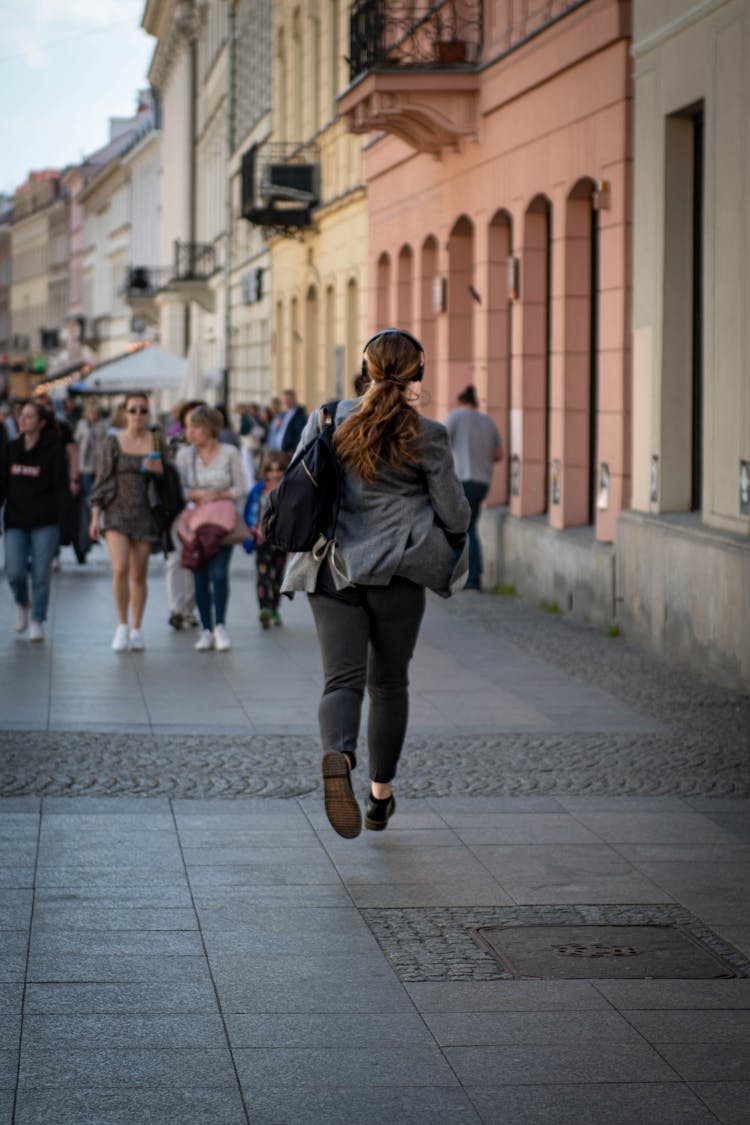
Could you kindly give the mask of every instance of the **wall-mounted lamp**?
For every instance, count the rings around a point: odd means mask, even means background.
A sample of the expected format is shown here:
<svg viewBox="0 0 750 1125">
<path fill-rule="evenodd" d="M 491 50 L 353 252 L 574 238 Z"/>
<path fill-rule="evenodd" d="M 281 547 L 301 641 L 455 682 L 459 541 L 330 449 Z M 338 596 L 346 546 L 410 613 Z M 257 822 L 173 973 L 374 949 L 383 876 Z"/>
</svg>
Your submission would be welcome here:
<svg viewBox="0 0 750 1125">
<path fill-rule="evenodd" d="M 607 180 L 596 181 L 593 193 L 592 204 L 595 210 L 609 210 L 611 206 L 611 182 Z"/>
<path fill-rule="evenodd" d="M 601 462 L 599 474 L 599 490 L 597 502 L 597 509 L 601 511 L 606 511 L 609 507 L 609 496 L 610 478 L 609 465 Z"/>
<path fill-rule="evenodd" d="M 650 502 L 658 502 L 659 472 L 659 456 L 652 453 L 650 464 Z"/>
<path fill-rule="evenodd" d="M 561 497 L 561 460 L 556 458 L 552 462 L 551 487 L 551 499 L 553 505 L 559 505 Z"/>
<path fill-rule="evenodd" d="M 518 300 L 520 296 L 520 261 L 517 257 L 509 256 L 506 265 L 506 287 L 507 299 L 510 301 Z"/>
<path fill-rule="evenodd" d="M 750 515 L 750 461 L 744 460 L 740 460 L 739 485 L 740 514 L 745 515 Z"/>
<path fill-rule="evenodd" d="M 520 495 L 520 460 L 518 454 L 513 454 L 510 459 L 510 489 L 512 497 Z"/>
<path fill-rule="evenodd" d="M 434 313 L 442 313 L 446 311 L 447 307 L 447 280 L 443 277 L 435 276 L 433 280 L 432 288 L 433 306 Z"/>
</svg>

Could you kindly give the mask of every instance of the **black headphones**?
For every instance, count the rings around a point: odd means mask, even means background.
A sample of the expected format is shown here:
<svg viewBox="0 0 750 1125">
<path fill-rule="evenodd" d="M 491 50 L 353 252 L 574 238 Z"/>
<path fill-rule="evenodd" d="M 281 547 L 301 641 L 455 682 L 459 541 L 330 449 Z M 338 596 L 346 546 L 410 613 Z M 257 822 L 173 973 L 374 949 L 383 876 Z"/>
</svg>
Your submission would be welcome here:
<svg viewBox="0 0 750 1125">
<path fill-rule="evenodd" d="M 413 376 L 411 381 L 421 381 L 423 377 L 425 365 L 424 349 L 419 341 L 412 334 L 405 330 L 389 328 L 376 333 L 364 344 L 361 372 L 363 377 L 368 378 L 367 362 L 365 354 L 371 343 L 384 335 L 393 334 L 398 334 L 410 341 L 417 349 L 420 353 L 422 357 L 417 373 Z"/>
</svg>

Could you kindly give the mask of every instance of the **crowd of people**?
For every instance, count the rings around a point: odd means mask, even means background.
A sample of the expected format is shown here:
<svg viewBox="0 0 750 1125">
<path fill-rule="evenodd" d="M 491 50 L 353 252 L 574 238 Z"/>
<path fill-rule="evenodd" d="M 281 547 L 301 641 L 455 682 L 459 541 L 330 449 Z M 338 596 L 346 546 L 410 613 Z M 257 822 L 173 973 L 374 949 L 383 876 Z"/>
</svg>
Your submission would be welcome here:
<svg viewBox="0 0 750 1125">
<path fill-rule="evenodd" d="M 129 394 L 106 416 L 96 397 L 67 398 L 57 407 L 46 393 L 25 402 L 0 403 L 0 506 L 4 510 L 5 570 L 15 604 L 14 628 L 33 642 L 43 641 L 52 572 L 58 566 L 60 544 L 70 543 L 81 502 L 86 503 L 88 544 L 104 540 L 111 563 L 113 600 L 116 625 L 111 647 L 117 652 L 144 650 L 143 618 L 148 594 L 147 576 L 150 556 L 166 545 L 166 584 L 171 628 L 199 627 L 196 651 L 229 651 L 231 642 L 226 625 L 232 543 L 221 541 L 211 553 L 205 550 L 197 565 L 183 566 L 185 546 L 176 518 L 167 530 L 167 544 L 150 496 L 149 479 L 161 476 L 167 463 L 175 466 L 186 503 L 191 512 L 218 500 L 228 500 L 244 516 L 242 541 L 246 550 L 256 554 L 259 619 L 262 628 L 281 625 L 280 590 L 286 556 L 263 541 L 260 526 L 266 495 L 281 477 L 308 417 L 291 389 L 264 408 L 251 404 L 236 407 L 237 424 L 233 429 L 225 409 L 197 399 L 179 403 L 162 426 L 153 416 L 146 393 Z"/>
<path fill-rule="evenodd" d="M 71 539 L 75 510 L 90 511 L 86 536 L 91 543 L 103 537 L 110 557 L 115 626 L 113 651 L 143 651 L 149 558 L 156 550 L 166 552 L 170 627 L 197 627 L 197 652 L 225 652 L 232 647 L 227 627 L 232 551 L 238 543 L 256 557 L 259 625 L 265 630 L 280 625 L 280 595 L 308 594 L 320 649 L 325 683 L 318 711 L 325 810 L 335 832 L 348 839 L 359 834 L 364 819 L 351 785 L 365 688 L 370 701 L 367 735 L 370 785 L 363 826 L 383 831 L 396 808 L 392 786 L 404 742 L 408 715 L 408 672 L 423 617 L 426 588 L 446 597 L 468 569 L 468 589 L 481 590 L 482 558 L 476 524 L 502 446 L 495 423 L 481 411 L 474 386 L 465 387 L 443 425 L 424 416 L 415 406 L 426 363 L 420 342 L 404 329 L 386 329 L 367 340 L 352 398 L 338 400 L 307 414 L 290 389 L 264 409 L 254 404 L 236 407 L 236 430 L 222 407 L 194 399 L 176 406 L 165 425 L 153 418 L 146 393 L 130 393 L 108 420 L 92 398 L 79 409 L 72 401 L 59 416 L 48 397 L 40 395 L 7 413 L 0 425 L 0 506 L 4 507 L 5 570 L 15 604 L 15 628 L 34 642 L 43 641 L 53 564 L 59 545 Z M 295 451 L 311 443 L 330 424 L 339 475 L 335 529 L 311 549 L 287 555 L 263 536 L 263 515 Z"/>
</svg>

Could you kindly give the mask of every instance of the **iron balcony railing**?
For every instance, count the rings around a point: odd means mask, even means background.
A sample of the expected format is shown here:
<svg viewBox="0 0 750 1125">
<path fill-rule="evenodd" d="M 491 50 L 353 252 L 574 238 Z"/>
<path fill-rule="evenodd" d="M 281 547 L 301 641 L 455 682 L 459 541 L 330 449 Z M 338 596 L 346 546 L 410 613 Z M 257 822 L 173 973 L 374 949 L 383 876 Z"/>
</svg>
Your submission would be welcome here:
<svg viewBox="0 0 750 1125">
<path fill-rule="evenodd" d="M 350 75 L 353 80 L 370 70 L 384 67 L 432 69 L 461 68 L 476 65 L 481 54 L 483 33 L 483 0 L 441 0 L 437 3 L 379 0 L 356 0 L 352 7 L 350 21 Z"/>
<path fill-rule="evenodd" d="M 183 242 L 176 240 L 174 244 L 174 260 L 170 281 L 203 281 L 209 279 L 218 269 L 215 245 L 209 243 Z"/>
</svg>

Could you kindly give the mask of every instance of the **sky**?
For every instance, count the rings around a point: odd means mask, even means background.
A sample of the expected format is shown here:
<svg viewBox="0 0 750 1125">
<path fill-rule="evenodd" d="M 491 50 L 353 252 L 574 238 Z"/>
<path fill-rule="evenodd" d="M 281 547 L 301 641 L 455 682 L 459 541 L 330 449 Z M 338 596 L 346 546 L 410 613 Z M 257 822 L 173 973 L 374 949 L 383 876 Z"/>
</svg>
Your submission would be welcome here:
<svg viewBox="0 0 750 1125">
<path fill-rule="evenodd" d="M 148 84 L 146 75 L 156 41 L 139 26 L 146 0 L 0 0 L 0 192 L 10 193 L 25 180 L 29 171 L 75 163 L 108 141 L 108 118 L 129 116 L 135 112 L 137 90 Z"/>
</svg>

